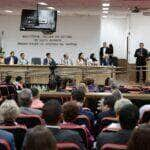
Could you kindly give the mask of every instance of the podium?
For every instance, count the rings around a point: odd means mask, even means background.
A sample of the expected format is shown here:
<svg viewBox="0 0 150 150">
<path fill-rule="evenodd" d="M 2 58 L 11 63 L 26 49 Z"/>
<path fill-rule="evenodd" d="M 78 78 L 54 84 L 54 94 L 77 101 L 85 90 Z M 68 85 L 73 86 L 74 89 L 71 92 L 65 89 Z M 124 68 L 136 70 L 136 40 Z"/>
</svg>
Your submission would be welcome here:
<svg viewBox="0 0 150 150">
<path fill-rule="evenodd" d="M 149 60 L 147 62 L 147 66 L 146 79 L 147 82 L 150 82 L 150 57 Z"/>
</svg>

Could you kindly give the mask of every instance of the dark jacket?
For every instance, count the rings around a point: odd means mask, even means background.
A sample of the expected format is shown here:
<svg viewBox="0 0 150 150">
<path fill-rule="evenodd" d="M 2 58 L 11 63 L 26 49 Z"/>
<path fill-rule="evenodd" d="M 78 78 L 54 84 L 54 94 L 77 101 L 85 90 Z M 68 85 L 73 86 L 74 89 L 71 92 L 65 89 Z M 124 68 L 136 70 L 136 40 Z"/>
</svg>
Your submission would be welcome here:
<svg viewBox="0 0 150 150">
<path fill-rule="evenodd" d="M 136 50 L 134 57 L 136 57 L 136 64 L 137 66 L 141 66 L 146 65 L 146 58 L 148 58 L 148 50 L 143 48 L 143 49 L 140 48 Z M 144 56 L 139 56 L 142 54 Z"/>
<path fill-rule="evenodd" d="M 43 65 L 49 65 L 48 59 L 46 57 L 43 61 Z M 52 64 L 56 64 L 55 60 L 51 58 L 51 62 Z"/>
<path fill-rule="evenodd" d="M 11 59 L 10 55 L 9 57 L 6 57 L 4 61 L 5 61 L 5 64 L 9 64 Z M 18 58 L 15 56 L 13 56 L 14 62 L 14 64 L 17 64 L 18 62 Z"/>
<path fill-rule="evenodd" d="M 99 56 L 101 60 L 102 57 L 103 59 L 104 53 L 103 48 L 105 47 L 101 47 L 100 50 Z M 107 46 L 106 49 L 105 53 L 108 54 L 109 50 L 109 48 Z"/>
<path fill-rule="evenodd" d="M 81 150 L 85 150 L 85 147 L 82 139 L 78 133 L 74 131 L 69 130 L 65 130 L 58 127 L 60 126 L 53 126 L 55 127 L 51 126 L 47 126 L 51 131 L 56 139 L 58 143 L 59 142 L 72 142 L 76 144 L 80 147 Z"/>
<path fill-rule="evenodd" d="M 97 150 L 101 150 L 100 149 L 103 145 L 108 143 L 121 144 L 127 144 L 128 141 L 131 135 L 132 131 L 133 130 L 121 130 L 117 132 L 103 132 L 98 135 L 97 140 Z"/>
</svg>

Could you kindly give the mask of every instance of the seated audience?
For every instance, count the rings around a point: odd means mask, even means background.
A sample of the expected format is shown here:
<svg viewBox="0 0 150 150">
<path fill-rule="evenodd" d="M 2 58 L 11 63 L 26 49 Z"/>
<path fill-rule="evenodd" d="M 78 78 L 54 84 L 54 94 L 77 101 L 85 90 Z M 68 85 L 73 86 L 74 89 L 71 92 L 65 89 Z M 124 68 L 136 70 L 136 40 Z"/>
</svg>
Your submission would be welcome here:
<svg viewBox="0 0 150 150">
<path fill-rule="evenodd" d="M 90 110 L 84 109 L 83 108 L 84 103 L 85 99 L 85 94 L 83 90 L 77 89 L 75 90 L 73 90 L 71 94 L 71 99 L 74 101 L 76 101 L 78 106 L 79 106 L 80 110 L 79 114 L 81 115 L 85 115 L 90 119 L 93 124 L 94 120 L 94 115 Z"/>
<path fill-rule="evenodd" d="M 88 88 L 85 83 L 80 83 L 78 87 L 78 89 L 83 91 L 84 93 L 88 93 L 89 92 Z"/>
<path fill-rule="evenodd" d="M 15 85 L 17 90 L 22 90 L 24 85 L 23 80 L 21 76 L 17 76 L 16 79 L 15 83 L 13 84 Z"/>
<path fill-rule="evenodd" d="M 34 115 L 41 115 L 42 112 L 40 112 L 42 111 L 37 109 L 31 108 L 32 100 L 32 93 L 30 89 L 24 89 L 19 93 L 19 97 L 20 109 L 21 114 Z"/>
<path fill-rule="evenodd" d="M 20 111 L 18 106 L 14 100 L 5 100 L 0 106 L 0 115 L 2 118 L 2 123 L 1 121 L 0 125 L 10 126 L 14 126 L 18 124 L 16 123 L 15 120 L 19 115 L 20 113 Z"/>
<path fill-rule="evenodd" d="M 58 143 L 59 142 L 72 142 L 78 144 L 81 149 L 85 149 L 84 146 L 83 141 L 79 135 L 74 131 L 69 130 L 65 130 L 61 129 L 60 124 L 62 120 L 62 109 L 60 103 L 56 100 L 51 100 L 46 103 L 45 104 L 43 108 L 42 118 L 44 119 L 47 125 L 46 125 L 48 129 L 50 129 L 53 134 L 55 137 Z"/>
<path fill-rule="evenodd" d="M 31 108 L 40 109 L 42 108 L 44 104 L 43 103 L 39 98 L 40 98 L 39 91 L 37 88 L 31 88 L 32 94 L 32 99 Z"/>
<path fill-rule="evenodd" d="M 62 107 L 63 115 L 64 122 L 62 123 L 65 125 L 74 126 L 78 126 L 78 125 L 74 123 L 75 118 L 79 115 L 80 111 L 80 109 L 76 102 L 75 101 L 72 101 L 64 103 Z M 94 139 L 92 135 L 91 135 L 89 131 L 85 126 L 86 125 L 82 125 L 82 128 L 83 126 L 87 134 L 88 141 L 87 141 L 90 147 L 91 146 L 92 146 Z"/>
<path fill-rule="evenodd" d="M 10 147 L 10 150 L 16 150 L 15 145 L 15 143 L 13 134 L 3 130 L 0 130 L 0 139 L 4 139 L 5 140 L 9 143 Z"/>
<path fill-rule="evenodd" d="M 33 128 L 28 131 L 26 135 L 24 140 L 23 147 L 22 149 L 25 150 L 57 150 L 56 141 L 53 135 L 50 130 L 49 131 L 46 127 L 42 126 L 37 126 Z"/>
<path fill-rule="evenodd" d="M 127 150 L 150 150 L 150 124 L 145 124 L 140 126 L 136 128 L 135 128 L 129 141 Z"/>
<path fill-rule="evenodd" d="M 97 149 L 100 149 L 103 145 L 108 143 L 121 144 L 127 144 L 128 141 L 131 135 L 133 129 L 134 129 L 138 122 L 139 117 L 139 113 L 138 109 L 135 105 L 131 104 L 127 105 L 121 108 L 121 109 L 118 114 L 119 116 L 119 121 L 121 126 L 121 130 L 120 130 L 116 132 L 103 132 L 98 135 L 97 140 Z"/>
<path fill-rule="evenodd" d="M 89 65 L 94 66 L 98 66 L 98 62 L 99 63 L 97 59 L 96 58 L 94 53 L 92 53 L 91 55 L 90 53 L 90 58 L 88 62 Z"/>
<path fill-rule="evenodd" d="M 43 61 L 43 65 L 45 65 L 56 64 L 55 60 L 51 57 L 51 53 L 46 53 L 46 57 Z"/>
<path fill-rule="evenodd" d="M 99 113 L 97 117 L 98 118 L 97 121 L 96 125 L 97 129 L 100 127 L 102 119 L 106 117 L 115 117 L 116 116 L 115 113 L 114 109 L 114 105 L 116 101 L 114 96 L 106 96 L 101 103 L 101 111 L 103 111 Z"/>
<path fill-rule="evenodd" d="M 20 56 L 19 62 L 17 62 L 21 65 L 27 65 L 29 63 L 27 59 L 25 57 L 25 53 L 21 53 Z"/>
<path fill-rule="evenodd" d="M 10 52 L 10 56 L 5 58 L 5 64 L 11 64 L 9 65 L 17 64 L 18 63 L 18 59 L 15 55 L 15 53 L 16 52 L 12 51 Z"/>
<path fill-rule="evenodd" d="M 139 111 L 140 113 L 140 118 L 141 120 L 143 116 L 146 111 L 150 111 L 150 104 L 145 104 L 147 105 L 143 105 L 140 109 Z"/>
<path fill-rule="evenodd" d="M 84 66 L 87 65 L 87 61 L 84 57 L 83 53 L 81 53 L 83 52 L 79 53 L 78 58 L 76 62 L 76 64 L 80 66 Z"/>
<path fill-rule="evenodd" d="M 61 59 L 61 64 L 64 65 L 73 65 L 73 61 L 69 58 L 68 54 L 64 54 L 63 57 L 62 61 Z"/>
</svg>

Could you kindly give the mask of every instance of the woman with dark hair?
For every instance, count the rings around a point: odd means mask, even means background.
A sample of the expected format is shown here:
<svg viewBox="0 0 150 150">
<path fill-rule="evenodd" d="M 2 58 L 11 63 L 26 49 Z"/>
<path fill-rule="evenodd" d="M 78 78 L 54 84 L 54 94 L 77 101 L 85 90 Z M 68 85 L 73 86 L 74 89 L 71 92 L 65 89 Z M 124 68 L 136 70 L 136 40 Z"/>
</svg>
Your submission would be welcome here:
<svg viewBox="0 0 150 150">
<path fill-rule="evenodd" d="M 114 55 L 113 54 L 113 45 L 111 44 L 109 44 L 108 50 L 107 54 L 110 56 Z"/>
<path fill-rule="evenodd" d="M 135 128 L 131 137 L 129 141 L 127 150 L 150 150 L 150 124 L 144 124 L 139 127 Z"/>
<path fill-rule="evenodd" d="M 84 57 L 83 53 L 81 53 L 83 52 L 79 53 L 78 58 L 76 62 L 77 65 L 82 66 L 86 65 L 87 62 L 85 58 Z"/>
<path fill-rule="evenodd" d="M 88 62 L 88 64 L 93 66 L 97 66 L 98 64 L 98 62 L 96 58 L 94 53 L 90 54 L 89 64 Z"/>
<path fill-rule="evenodd" d="M 37 126 L 35 127 L 28 131 L 28 132 L 25 137 L 23 146 L 23 150 L 57 150 L 56 141 L 53 135 L 49 129 L 43 126 Z"/>
</svg>

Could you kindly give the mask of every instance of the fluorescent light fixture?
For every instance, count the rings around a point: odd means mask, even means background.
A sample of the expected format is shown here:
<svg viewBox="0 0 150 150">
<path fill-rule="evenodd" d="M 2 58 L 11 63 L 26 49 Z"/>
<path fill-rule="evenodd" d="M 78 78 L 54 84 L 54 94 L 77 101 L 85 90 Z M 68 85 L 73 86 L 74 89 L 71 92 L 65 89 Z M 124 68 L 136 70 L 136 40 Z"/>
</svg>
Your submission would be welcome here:
<svg viewBox="0 0 150 150">
<path fill-rule="evenodd" d="M 110 5 L 110 3 L 103 3 L 102 6 L 105 7 L 109 7 Z"/>
<path fill-rule="evenodd" d="M 53 7 L 47 7 L 48 9 L 55 10 L 55 8 Z"/>
<path fill-rule="evenodd" d="M 108 14 L 108 11 L 102 11 L 103 14 Z"/>
<path fill-rule="evenodd" d="M 38 4 L 43 6 L 47 6 L 48 4 L 44 2 L 39 2 Z"/>
<path fill-rule="evenodd" d="M 106 15 L 101 16 L 104 18 L 105 18 L 109 17 Z"/>
<path fill-rule="evenodd" d="M 11 10 L 3 10 L 7 13 L 13 13 L 13 11 Z"/>
<path fill-rule="evenodd" d="M 108 11 L 109 9 L 109 7 L 103 7 L 102 10 L 104 11 Z"/>
</svg>

